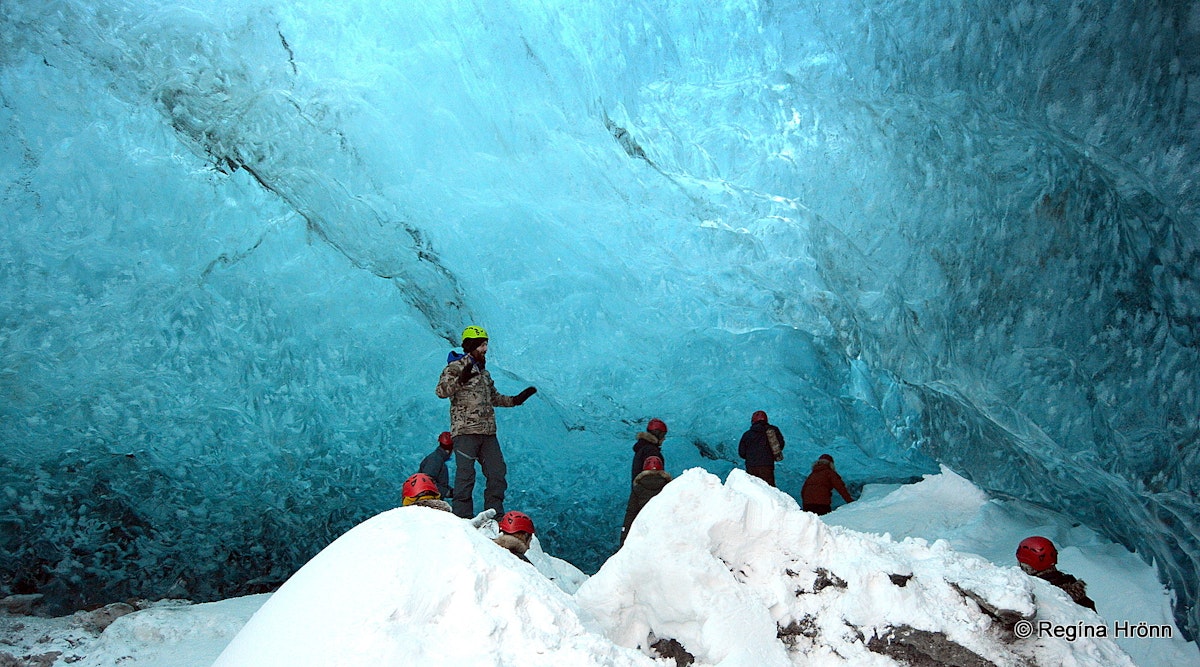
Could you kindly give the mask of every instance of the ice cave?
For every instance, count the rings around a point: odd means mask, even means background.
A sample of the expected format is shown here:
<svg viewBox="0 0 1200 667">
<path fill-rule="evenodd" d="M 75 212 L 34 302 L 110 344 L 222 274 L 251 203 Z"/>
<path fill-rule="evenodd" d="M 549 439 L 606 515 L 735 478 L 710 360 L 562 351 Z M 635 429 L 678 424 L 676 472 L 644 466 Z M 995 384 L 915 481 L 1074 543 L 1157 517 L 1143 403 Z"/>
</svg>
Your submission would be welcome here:
<svg viewBox="0 0 1200 667">
<path fill-rule="evenodd" d="M 914 479 L 945 466 L 984 489 L 1058 510 L 1138 553 L 1175 593 L 1175 619 L 1194 638 L 1200 630 L 1200 275 L 1200 4 L 1133 0 L 973 0 L 957 3 L 804 0 L 456 1 L 3 0 L 0 4 L 0 177 L 5 231 L 0 242 L 0 595 L 40 592 L 61 612 L 132 596 L 209 600 L 272 589 L 340 534 L 399 503 L 399 488 L 447 427 L 447 404 L 433 389 L 465 325 L 489 330 L 489 368 L 502 394 L 536 385 L 537 396 L 497 417 L 509 473 L 507 505 L 536 514 L 543 545 L 590 573 L 617 549 L 631 444 L 651 417 L 670 424 L 662 452 L 673 468 L 700 467 L 720 476 L 741 465 L 736 446 L 754 410 L 766 410 L 789 438 L 778 487 L 795 495 L 813 458 L 829 451 L 850 485 Z"/>
</svg>

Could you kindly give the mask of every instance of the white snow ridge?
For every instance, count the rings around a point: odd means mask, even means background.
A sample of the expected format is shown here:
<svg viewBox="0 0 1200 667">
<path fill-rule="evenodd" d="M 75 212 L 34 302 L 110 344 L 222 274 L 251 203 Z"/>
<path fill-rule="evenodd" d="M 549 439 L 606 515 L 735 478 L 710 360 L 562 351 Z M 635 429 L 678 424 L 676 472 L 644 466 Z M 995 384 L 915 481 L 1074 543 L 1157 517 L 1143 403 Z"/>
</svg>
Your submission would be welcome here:
<svg viewBox="0 0 1200 667">
<path fill-rule="evenodd" d="M 443 511 L 405 507 L 380 514 L 345 534 L 303 567 L 256 613 L 215 662 L 214 667 L 373 665 L 710 665 L 759 667 L 771 665 L 861 666 L 880 665 L 1133 665 L 1127 655 L 1109 638 L 1017 638 L 1012 624 L 1026 618 L 1064 625 L 1101 624 L 1100 617 L 1035 584 L 1015 567 L 998 567 L 979 557 L 954 552 L 948 542 L 890 538 L 828 525 L 800 509 L 792 498 L 735 469 L 724 484 L 710 473 L 693 468 L 675 480 L 641 512 L 623 548 L 581 586 L 568 565 L 534 550 L 531 566 L 490 542 L 487 534 Z"/>
</svg>

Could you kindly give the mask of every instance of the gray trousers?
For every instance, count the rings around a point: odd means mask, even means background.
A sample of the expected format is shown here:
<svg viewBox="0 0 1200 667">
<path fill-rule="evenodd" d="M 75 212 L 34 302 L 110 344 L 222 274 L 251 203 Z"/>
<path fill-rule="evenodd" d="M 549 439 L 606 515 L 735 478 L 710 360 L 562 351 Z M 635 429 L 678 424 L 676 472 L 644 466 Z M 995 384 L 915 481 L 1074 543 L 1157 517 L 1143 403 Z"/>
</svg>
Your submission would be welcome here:
<svg viewBox="0 0 1200 667">
<path fill-rule="evenodd" d="M 465 518 L 474 518 L 473 491 L 476 477 L 475 462 L 479 462 L 486 480 L 484 492 L 484 509 L 496 509 L 497 518 L 504 514 L 503 504 L 507 487 L 506 478 L 507 467 L 496 435 L 461 434 L 453 438 L 456 461 L 456 469 L 453 498 L 453 513 L 457 516 Z"/>
</svg>

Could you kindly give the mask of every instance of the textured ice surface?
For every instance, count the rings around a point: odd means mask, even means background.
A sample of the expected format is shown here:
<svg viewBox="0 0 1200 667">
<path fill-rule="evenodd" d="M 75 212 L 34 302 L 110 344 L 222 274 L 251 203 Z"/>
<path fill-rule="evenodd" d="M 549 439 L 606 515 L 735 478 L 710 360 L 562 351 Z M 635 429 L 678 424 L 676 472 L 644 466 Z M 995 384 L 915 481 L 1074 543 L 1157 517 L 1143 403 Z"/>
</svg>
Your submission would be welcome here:
<svg viewBox="0 0 1200 667">
<path fill-rule="evenodd" d="M 733 448 L 753 409 L 766 409 L 789 438 L 780 486 L 795 493 L 811 458 L 828 449 L 851 482 L 912 477 L 942 462 L 986 488 L 1062 508 L 1154 560 L 1179 595 L 1178 614 L 1196 631 L 1200 289 L 1197 285 L 1197 10 L 1153 3 L 931 3 L 731 2 L 700 10 L 694 2 L 271 3 L 10 2 L 0 18 L 0 173 L 6 232 L 0 239 L 0 509 L 3 585 L 15 592 L 37 589 L 68 606 L 136 593 L 204 598 L 269 589 L 347 527 L 396 503 L 396 490 L 446 426 L 446 405 L 431 392 L 449 344 L 466 323 L 492 332 L 491 368 L 502 393 L 537 384 L 538 397 L 499 418 L 510 467 L 510 505 L 535 511 L 556 554 L 593 568 L 615 547 L 630 444 L 649 416 L 668 421 L 668 468 L 701 465 L 720 474 L 737 463 Z"/>
</svg>

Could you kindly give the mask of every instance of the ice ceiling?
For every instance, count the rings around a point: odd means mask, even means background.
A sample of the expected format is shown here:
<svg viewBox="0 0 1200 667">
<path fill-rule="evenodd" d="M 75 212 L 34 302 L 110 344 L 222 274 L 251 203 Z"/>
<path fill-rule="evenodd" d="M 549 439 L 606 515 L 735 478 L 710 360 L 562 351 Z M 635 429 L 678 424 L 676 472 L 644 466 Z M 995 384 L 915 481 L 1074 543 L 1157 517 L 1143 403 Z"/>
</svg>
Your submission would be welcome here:
<svg viewBox="0 0 1200 667">
<path fill-rule="evenodd" d="M 491 331 L 490 366 L 502 393 L 538 385 L 537 398 L 499 417 L 510 473 L 509 505 L 535 514 L 549 550 L 592 570 L 616 547 L 632 438 L 650 416 L 668 421 L 667 466 L 729 471 L 751 411 L 765 408 L 789 438 L 779 484 L 795 494 L 812 457 L 828 450 L 855 483 L 911 478 L 943 462 L 988 489 L 1060 508 L 1153 560 L 1178 595 L 1178 617 L 1197 632 L 1200 285 L 1196 282 L 1200 163 L 1200 4 L 1142 2 L 723 2 L 269 2 L 3 1 L 0 13 L 0 162 L 5 232 L 0 239 L 0 526 L 0 593 L 40 591 L 62 608 L 129 595 L 215 597 L 271 587 L 354 523 L 397 504 L 398 487 L 446 426 L 447 406 L 432 391 L 447 352 L 466 323 Z"/>
</svg>

